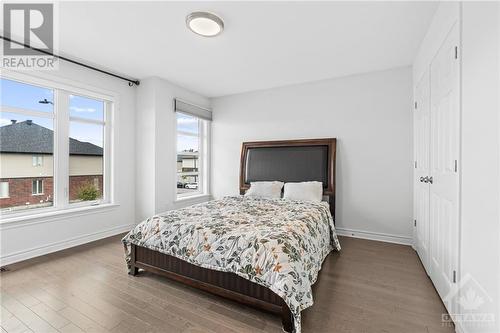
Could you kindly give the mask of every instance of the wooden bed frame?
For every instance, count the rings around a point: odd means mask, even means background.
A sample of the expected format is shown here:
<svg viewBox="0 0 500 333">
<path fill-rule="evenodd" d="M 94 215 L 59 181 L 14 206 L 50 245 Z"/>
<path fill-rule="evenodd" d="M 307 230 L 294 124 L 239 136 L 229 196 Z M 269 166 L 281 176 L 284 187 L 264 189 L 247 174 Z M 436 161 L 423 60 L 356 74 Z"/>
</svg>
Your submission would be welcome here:
<svg viewBox="0 0 500 333">
<path fill-rule="evenodd" d="M 283 328 L 286 332 L 294 332 L 293 319 L 290 310 L 282 298 L 269 289 L 229 272 L 223 272 L 200 267 L 175 257 L 139 246 L 131 244 L 131 256 L 129 272 L 133 276 L 137 275 L 140 269 L 162 275 L 189 286 L 269 312 L 279 314 L 282 320 Z M 296 147 L 309 147 L 326 146 L 328 151 L 327 166 L 328 181 L 324 188 L 324 195 L 329 197 L 330 210 L 334 218 L 335 214 L 335 170 L 336 138 L 328 139 L 294 140 L 279 141 L 245 142 L 242 146 L 240 170 L 240 193 L 244 194 L 249 187 L 245 180 L 248 153 L 251 148 Z M 299 181 L 307 181 L 316 179 L 300 179 Z"/>
</svg>

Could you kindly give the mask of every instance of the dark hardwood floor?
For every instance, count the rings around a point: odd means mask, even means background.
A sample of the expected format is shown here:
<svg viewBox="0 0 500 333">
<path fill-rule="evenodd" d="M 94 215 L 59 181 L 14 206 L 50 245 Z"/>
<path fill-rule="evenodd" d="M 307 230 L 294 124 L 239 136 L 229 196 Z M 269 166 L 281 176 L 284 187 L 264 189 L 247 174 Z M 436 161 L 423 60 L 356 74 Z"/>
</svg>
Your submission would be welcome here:
<svg viewBox="0 0 500 333">
<path fill-rule="evenodd" d="M 1 299 L 1 314 L 0 325 L 3 332 L 221 332 L 281 332 L 281 322 L 279 317 L 249 308 L 148 273 L 142 273 L 135 277 L 127 276 L 122 245 L 118 236 L 8 266 L 9 271 L 0 273 Z M 314 291 L 315 305 L 303 312 L 303 332 L 361 333 L 394 332 L 408 333 L 419 332 L 454 332 L 454 328 L 441 326 L 441 315 L 445 310 L 414 251 L 408 246 L 341 237 L 343 249 L 340 253 L 333 252 L 326 259 Z"/>
</svg>

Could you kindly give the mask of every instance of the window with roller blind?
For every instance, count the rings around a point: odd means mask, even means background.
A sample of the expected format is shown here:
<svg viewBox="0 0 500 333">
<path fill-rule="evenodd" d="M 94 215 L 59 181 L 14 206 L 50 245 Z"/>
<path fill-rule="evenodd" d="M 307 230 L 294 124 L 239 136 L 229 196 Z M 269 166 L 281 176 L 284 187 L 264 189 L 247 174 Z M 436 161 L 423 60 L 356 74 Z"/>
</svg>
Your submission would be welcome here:
<svg viewBox="0 0 500 333">
<path fill-rule="evenodd" d="M 211 111 L 175 99 L 176 123 L 176 198 L 181 199 L 209 193 L 208 184 L 208 153 L 211 116 Z"/>
</svg>

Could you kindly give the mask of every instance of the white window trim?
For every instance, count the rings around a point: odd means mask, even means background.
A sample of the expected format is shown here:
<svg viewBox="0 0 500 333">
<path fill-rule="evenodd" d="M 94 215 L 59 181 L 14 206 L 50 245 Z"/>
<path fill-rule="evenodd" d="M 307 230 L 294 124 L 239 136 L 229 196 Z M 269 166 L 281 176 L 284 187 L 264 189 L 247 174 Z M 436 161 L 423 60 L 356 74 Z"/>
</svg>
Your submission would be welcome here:
<svg viewBox="0 0 500 333">
<path fill-rule="evenodd" d="M 73 207 L 63 210 L 57 210 L 52 207 L 31 209 L 33 213 L 28 215 L 1 215 L 1 220 L 2 230 L 13 227 L 19 227 L 19 225 L 31 225 L 64 218 L 95 213 L 96 211 L 113 209 L 120 206 L 117 204 L 104 204 L 97 206 L 93 206 Z M 11 226 L 6 226 L 10 224 L 14 224 Z"/>
<path fill-rule="evenodd" d="M 199 140 L 198 145 L 198 152 L 199 162 L 198 171 L 193 173 L 198 174 L 199 179 L 198 184 L 198 190 L 193 192 L 188 193 L 178 194 L 176 186 L 178 173 L 177 170 L 177 165 L 175 165 L 174 172 L 175 181 L 173 190 L 174 192 L 174 202 L 187 201 L 191 199 L 196 199 L 204 197 L 210 197 L 209 179 L 210 175 L 209 167 L 210 159 L 210 150 L 209 152 L 211 133 L 211 121 L 188 114 L 180 112 L 175 112 L 174 116 L 175 150 L 174 148 L 175 158 L 174 160 L 177 164 L 177 142 L 179 134 L 185 136 L 198 137 Z M 197 118 L 199 122 L 198 134 L 190 132 L 182 131 L 177 131 L 177 113 Z M 191 173 L 189 172 L 181 172 L 184 173 Z"/>
<path fill-rule="evenodd" d="M 183 197 L 179 197 L 173 201 L 175 202 L 173 203 L 188 202 L 195 202 L 203 200 L 208 200 L 211 198 L 211 194 L 207 194 L 200 193 L 196 194 L 195 196 L 195 194 L 188 196 Z"/>
<path fill-rule="evenodd" d="M 116 134 L 113 126 L 116 111 L 119 106 L 119 94 L 104 89 L 97 91 L 95 87 L 48 74 L 32 73 L 28 74 L 7 70 L 3 70 L 0 77 L 53 90 L 54 94 L 54 108 L 53 113 L 7 107 L 2 107 L 2 110 L 11 110 L 20 114 L 54 119 L 54 155 L 53 200 L 54 205 L 49 207 L 34 208 L 20 211 L 0 212 L 0 224 L 7 223 L 20 220 L 41 214 L 46 215 L 57 215 L 62 212 L 85 208 L 96 209 L 100 206 L 118 206 L 117 197 L 114 190 L 114 174 L 113 163 L 115 159 L 114 138 Z M 65 99 L 60 97 L 66 95 L 73 94 L 105 101 L 104 119 L 105 125 L 104 141 L 103 192 L 103 199 L 78 203 L 69 204 L 69 96 Z M 93 121 L 85 118 L 85 122 L 93 123 Z M 66 115 L 56 117 L 60 113 L 66 113 Z M 71 117 L 79 120 L 79 117 Z"/>
<path fill-rule="evenodd" d="M 54 117 L 54 112 L 38 111 L 29 109 L 13 107 L 11 106 L 2 106 L 2 111 L 8 113 L 16 113 L 28 116 L 53 119 Z M 34 84 L 23 81 L 15 80 L 17 81 L 28 84 L 33 85 L 35 85 Z M 53 88 L 44 87 L 43 88 L 51 89 Z M 3 74 L 1 77 L 4 78 Z M 43 86 L 38 86 L 41 87 Z"/>
</svg>

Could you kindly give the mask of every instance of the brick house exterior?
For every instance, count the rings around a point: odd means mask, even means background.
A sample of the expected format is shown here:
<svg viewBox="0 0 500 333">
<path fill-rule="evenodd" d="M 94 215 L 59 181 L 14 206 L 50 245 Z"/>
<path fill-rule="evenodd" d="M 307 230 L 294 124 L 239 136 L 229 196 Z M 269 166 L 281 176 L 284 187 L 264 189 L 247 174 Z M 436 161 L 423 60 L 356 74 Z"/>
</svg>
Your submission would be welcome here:
<svg viewBox="0 0 500 333">
<path fill-rule="evenodd" d="M 80 189 L 87 184 L 90 184 L 97 188 L 102 197 L 103 189 L 103 175 L 85 175 L 83 176 L 70 176 L 69 181 L 69 200 L 71 201 L 78 200 L 78 194 Z"/>
<path fill-rule="evenodd" d="M 0 179 L 0 182 L 8 182 L 9 186 L 9 197 L 0 199 L 0 207 L 5 208 L 15 206 L 30 205 L 46 203 L 51 203 L 53 198 L 53 181 L 52 177 L 41 177 L 39 178 L 4 178 Z M 43 194 L 39 194 L 33 195 L 32 190 L 32 183 L 34 179 L 43 181 Z"/>
<path fill-rule="evenodd" d="M 0 198 L 0 208 L 5 208 L 17 206 L 46 204 L 51 205 L 53 198 L 53 177 L 36 177 L 34 178 L 4 178 L 0 179 L 0 182 L 7 182 L 8 184 L 10 196 L 6 198 Z M 74 201 L 78 200 L 78 194 L 80 189 L 87 184 L 94 185 L 102 196 L 103 190 L 103 175 L 86 175 L 84 176 L 70 176 L 69 181 L 69 200 Z M 33 180 L 41 180 L 43 185 L 43 194 L 33 194 Z"/>
<path fill-rule="evenodd" d="M 0 127 L 0 209 L 22 209 L 28 206 L 48 206 L 52 205 L 54 193 L 53 180 L 54 161 L 53 156 L 53 131 L 28 120 L 18 123 L 12 120 L 12 124 Z M 88 184 L 98 190 L 101 197 L 103 193 L 103 148 L 88 142 L 82 142 L 70 137 L 69 148 L 70 153 L 69 160 L 69 202 L 76 201 L 81 188 Z"/>
</svg>

